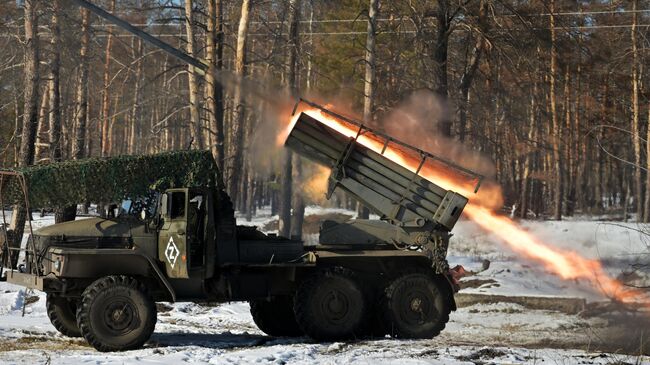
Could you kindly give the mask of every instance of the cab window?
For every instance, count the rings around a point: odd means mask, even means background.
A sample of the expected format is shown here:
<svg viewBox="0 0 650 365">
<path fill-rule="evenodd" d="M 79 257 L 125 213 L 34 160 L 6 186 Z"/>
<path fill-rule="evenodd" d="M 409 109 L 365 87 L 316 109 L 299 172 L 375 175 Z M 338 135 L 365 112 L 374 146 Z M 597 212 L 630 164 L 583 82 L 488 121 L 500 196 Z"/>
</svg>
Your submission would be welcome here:
<svg viewBox="0 0 650 365">
<path fill-rule="evenodd" d="M 185 192 L 172 192 L 170 202 L 171 202 L 170 213 L 169 215 L 171 219 L 180 218 L 185 217 Z"/>
</svg>

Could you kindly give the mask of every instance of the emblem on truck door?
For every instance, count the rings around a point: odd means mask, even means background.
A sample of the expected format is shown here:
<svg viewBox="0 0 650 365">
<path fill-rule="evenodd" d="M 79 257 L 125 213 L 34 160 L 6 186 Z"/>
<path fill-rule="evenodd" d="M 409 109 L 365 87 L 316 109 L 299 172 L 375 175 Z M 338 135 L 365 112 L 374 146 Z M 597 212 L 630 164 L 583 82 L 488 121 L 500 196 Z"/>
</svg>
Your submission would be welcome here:
<svg viewBox="0 0 650 365">
<path fill-rule="evenodd" d="M 169 241 L 166 247 L 165 254 L 166 257 L 172 268 L 174 268 L 175 264 L 180 252 L 179 251 L 175 243 L 174 242 L 172 237 L 170 237 Z"/>
</svg>

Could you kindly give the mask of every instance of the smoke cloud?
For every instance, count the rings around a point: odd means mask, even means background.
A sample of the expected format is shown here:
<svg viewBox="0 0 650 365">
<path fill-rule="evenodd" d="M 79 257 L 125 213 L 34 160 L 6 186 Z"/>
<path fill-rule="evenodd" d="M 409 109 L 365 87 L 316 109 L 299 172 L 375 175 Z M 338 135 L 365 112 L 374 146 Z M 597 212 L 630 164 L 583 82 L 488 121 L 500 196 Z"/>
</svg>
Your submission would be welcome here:
<svg viewBox="0 0 650 365">
<path fill-rule="evenodd" d="M 380 122 L 380 126 L 388 135 L 438 156 L 453 162 L 487 177 L 493 177 L 496 170 L 493 162 L 479 153 L 468 148 L 462 144 L 446 137 L 439 133 L 440 122 L 448 117 L 449 113 L 446 102 L 429 91 L 420 90 L 414 93 L 396 107 L 384 118 Z"/>
<path fill-rule="evenodd" d="M 412 145 L 439 157 L 470 170 L 485 177 L 478 194 L 467 194 L 473 190 L 472 185 L 477 181 L 469 181 L 465 175 L 458 174 L 453 177 L 456 182 L 465 181 L 468 192 L 460 192 L 474 202 L 491 209 L 499 209 L 503 204 L 503 197 L 500 185 L 494 181 L 496 169 L 493 161 L 480 153 L 440 133 L 440 123 L 449 118 L 449 111 L 446 102 L 431 92 L 422 90 L 415 92 L 408 97 L 379 121 L 379 126 L 387 135 Z M 448 167 L 431 162 L 425 168 L 453 173 Z"/>
</svg>

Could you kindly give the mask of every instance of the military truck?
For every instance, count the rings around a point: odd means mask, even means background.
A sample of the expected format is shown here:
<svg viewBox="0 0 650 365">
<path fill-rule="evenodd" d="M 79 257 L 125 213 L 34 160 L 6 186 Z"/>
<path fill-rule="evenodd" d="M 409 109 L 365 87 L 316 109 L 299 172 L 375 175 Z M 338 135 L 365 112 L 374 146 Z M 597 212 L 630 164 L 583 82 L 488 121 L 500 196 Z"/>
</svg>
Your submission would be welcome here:
<svg viewBox="0 0 650 365">
<path fill-rule="evenodd" d="M 140 348 L 154 331 L 157 316 L 156 302 L 210 302 L 249 301 L 253 319 L 261 330 L 271 336 L 308 336 L 316 340 L 339 340 L 365 337 L 432 338 L 444 328 L 451 311 L 456 309 L 453 295 L 458 289 L 446 259 L 450 234 L 468 199 L 443 188 L 400 165 L 357 142 L 361 134 L 421 157 L 420 168 L 430 160 L 476 179 L 479 185 L 481 177 L 452 163 L 386 136 L 356 121 L 304 100 L 300 101 L 360 130 L 356 137 L 347 137 L 307 114 L 296 112 L 297 120 L 286 141 L 286 147 L 331 169 L 328 195 L 338 188 L 355 197 L 379 216 L 380 220 L 354 220 L 344 223 L 322 222 L 319 245 L 306 247 L 303 242 L 260 232 L 253 227 L 237 226 L 230 197 L 226 194 L 219 170 L 209 152 L 192 151 L 76 161 L 0 172 L 0 205 L 22 203 L 27 211 L 39 205 L 65 205 L 77 200 L 103 202 L 124 198 L 115 217 L 98 217 L 57 224 L 32 231 L 23 248 L 10 247 L 11 232 L 0 230 L 3 258 L 6 265 L 4 281 L 47 292 L 47 313 L 54 327 L 66 336 L 83 337 L 99 351 L 119 351 Z M 73 0 L 119 26 L 123 22 L 84 0 Z M 18 268 L 8 258 L 18 250 L 26 263 Z M 75 190 L 67 193 L 60 187 L 74 180 Z M 142 31 L 129 26 L 124 28 L 142 37 Z"/>
</svg>

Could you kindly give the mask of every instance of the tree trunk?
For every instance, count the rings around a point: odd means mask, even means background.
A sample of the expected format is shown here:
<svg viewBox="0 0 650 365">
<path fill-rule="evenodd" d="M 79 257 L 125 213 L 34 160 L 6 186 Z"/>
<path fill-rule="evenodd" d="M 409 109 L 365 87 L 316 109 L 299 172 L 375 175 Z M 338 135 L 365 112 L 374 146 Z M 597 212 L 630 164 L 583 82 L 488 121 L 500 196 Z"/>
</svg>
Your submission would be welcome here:
<svg viewBox="0 0 650 365">
<path fill-rule="evenodd" d="M 163 126 L 162 147 L 164 151 L 168 151 L 172 149 L 172 139 L 171 122 L 171 118 L 168 118 L 165 122 Z M 168 68 L 169 60 L 169 55 L 165 55 L 163 66 L 163 71 L 164 71 L 162 83 L 162 88 L 166 90 L 168 87 L 168 72 L 166 72 Z M 166 97 L 162 104 L 162 109 L 163 113 L 167 112 L 169 105 L 168 99 Z M 158 119 L 157 122 L 161 122 Z"/>
<path fill-rule="evenodd" d="M 442 103 L 447 103 L 449 95 L 448 90 L 448 75 L 447 71 L 448 67 L 448 48 L 451 23 L 449 4 L 449 0 L 437 0 L 436 23 L 436 40 L 434 52 L 433 52 L 435 84 L 433 88 L 440 99 Z M 447 137 L 451 137 L 452 129 L 452 121 L 448 113 L 443 111 L 440 116 L 439 125 L 439 130 L 442 135 Z"/>
<path fill-rule="evenodd" d="M 469 102 L 469 91 L 479 65 L 483 53 L 487 43 L 486 35 L 489 30 L 488 13 L 488 4 L 487 0 L 481 0 L 478 19 L 479 31 L 469 64 L 461 77 L 459 88 L 461 92 L 461 98 L 459 102 L 459 124 L 458 128 L 459 133 L 458 137 L 460 142 L 464 143 L 467 125 L 467 110 Z"/>
<path fill-rule="evenodd" d="M 571 113 L 570 77 L 570 71 L 567 64 L 565 72 L 564 91 L 565 134 L 566 143 L 564 143 L 563 156 L 565 163 L 565 174 L 563 178 L 565 182 L 564 185 L 563 197 L 566 215 L 571 216 L 573 215 L 575 200 L 575 191 L 573 183 L 574 174 L 573 174 L 574 168 L 571 153 L 574 141 L 573 136 Z"/>
<path fill-rule="evenodd" d="M 79 74 L 77 82 L 75 108 L 74 131 L 74 139 L 72 147 L 72 159 L 77 160 L 86 157 L 85 149 L 86 131 L 88 116 L 88 80 L 89 76 L 88 59 L 88 54 L 90 43 L 90 14 L 88 10 L 82 9 L 81 11 L 82 29 L 80 54 L 79 63 Z M 57 211 L 55 215 L 55 221 L 60 222 L 71 221 L 76 218 L 76 205 L 72 205 L 62 209 L 61 211 Z"/>
<path fill-rule="evenodd" d="M 283 153 L 280 180 L 278 203 L 279 207 L 278 211 L 279 219 L 279 234 L 280 236 L 289 238 L 291 231 L 291 211 L 292 189 L 292 173 L 293 169 L 292 158 L 292 152 L 287 149 Z"/>
<path fill-rule="evenodd" d="M 299 240 L 302 239 L 302 232 L 304 217 L 305 205 L 302 188 L 303 177 L 302 160 L 298 155 L 293 155 L 291 162 L 293 166 L 292 171 L 292 177 L 293 191 L 291 204 L 292 212 L 290 223 L 290 238 Z M 288 81 L 294 95 L 299 95 L 299 83 L 298 76 L 300 72 L 298 55 L 299 51 L 299 27 L 301 7 L 302 0 L 297 0 L 293 5 L 290 3 L 290 11 L 291 13 L 289 25 L 289 60 L 288 65 L 290 68 Z"/>
<path fill-rule="evenodd" d="M 142 111 L 142 95 L 143 73 L 143 43 L 141 39 L 132 38 L 133 40 L 132 46 L 133 50 L 133 54 L 132 56 L 136 63 L 135 68 L 135 73 L 134 77 L 135 81 L 133 87 L 133 98 L 130 119 L 131 122 L 130 127 L 131 127 L 128 146 L 129 154 L 136 154 L 141 152 L 140 149 L 143 141 L 140 139 L 142 127 L 140 124 L 143 120 Z"/>
<path fill-rule="evenodd" d="M 49 114 L 49 82 L 43 86 L 43 90 L 41 100 L 41 105 L 39 110 L 38 125 L 36 134 L 35 151 L 35 155 L 34 160 L 36 164 L 40 163 L 49 159 L 47 153 L 49 146 L 48 130 L 49 126 L 48 118 Z"/>
<path fill-rule="evenodd" d="M 644 196 L 642 180 L 642 162 L 641 135 L 639 97 L 639 69 L 638 62 L 637 29 L 638 18 L 637 14 L 638 0 L 632 0 L 632 7 L 633 16 L 631 32 L 632 54 L 632 93 L 631 97 L 632 119 L 632 138 L 636 168 L 634 170 L 634 184 L 636 207 L 637 219 L 638 223 L 642 221 L 647 222 L 649 214 L 645 214 L 644 205 Z M 647 205 L 647 209 L 650 210 L 650 200 Z"/>
<path fill-rule="evenodd" d="M 50 146 L 50 155 L 53 162 L 61 161 L 62 157 L 62 127 L 61 104 L 60 77 L 60 50 L 62 46 L 59 20 L 60 4 L 60 0 L 53 0 L 52 5 L 52 12 L 51 28 L 52 36 L 51 40 L 52 50 L 52 58 L 50 68 L 50 80 L 49 84 L 50 104 L 50 128 L 49 132 Z M 65 208 L 55 208 L 55 223 L 60 223 L 74 219 L 76 212 L 76 206 Z"/>
<path fill-rule="evenodd" d="M 588 151 L 587 144 L 588 142 L 579 137 L 583 135 L 582 126 L 582 118 L 583 114 L 581 108 L 582 92 L 582 72 L 581 61 L 580 59 L 578 66 L 576 77 L 577 91 L 576 89 L 575 110 L 574 121 L 576 140 L 577 141 L 574 147 L 575 164 L 576 172 L 574 189 L 576 192 L 575 196 L 576 202 L 576 206 L 584 212 L 584 209 L 586 205 L 586 178 L 585 180 Z"/>
<path fill-rule="evenodd" d="M 645 208 L 644 223 L 648 223 L 650 219 L 650 173 L 646 172 L 646 191 Z M 650 127 L 649 127 L 647 131 L 646 141 L 646 156 L 650 156 Z M 650 157 L 647 157 L 646 165 L 647 171 L 650 171 Z M 648 125 L 650 126 L 650 102 L 648 105 Z"/>
<path fill-rule="evenodd" d="M 594 197 L 593 206 L 598 213 L 602 212 L 603 204 L 604 189 L 603 182 L 603 172 L 604 168 L 603 163 L 603 153 L 601 147 L 599 146 L 594 150 L 596 151 L 595 155 L 595 176 L 596 180 L 594 185 Z M 608 121 L 609 91 L 609 74 L 607 74 L 603 80 L 601 109 L 600 116 L 602 125 L 607 125 Z M 597 131 L 598 139 L 602 141 L 603 133 L 603 128 L 601 128 Z"/>
<path fill-rule="evenodd" d="M 113 39 L 113 33 L 109 32 L 108 34 L 105 51 L 105 57 L 103 73 L 102 101 L 101 108 L 101 124 L 100 147 L 101 150 L 100 155 L 104 157 L 109 155 L 109 139 L 108 135 L 109 131 L 110 96 L 109 94 L 110 72 L 111 55 Z M 110 7 L 110 12 L 114 13 L 115 10 L 116 0 L 111 0 Z"/>
<path fill-rule="evenodd" d="M 292 154 L 289 150 L 285 150 L 282 163 L 280 183 L 279 212 L 279 234 L 284 237 L 290 237 L 292 232 L 291 225 L 292 221 L 291 216 L 292 201 L 293 167 L 293 159 Z M 300 16 L 300 12 L 301 0 L 289 0 L 289 33 L 287 53 L 286 72 L 286 80 L 287 84 L 294 94 L 298 95 L 297 72 L 298 36 L 299 32 L 298 28 Z"/>
<path fill-rule="evenodd" d="M 377 23 L 377 15 L 379 7 L 379 0 L 370 0 L 369 5 L 367 31 L 365 59 L 364 97 L 364 112 L 363 117 L 366 122 L 374 121 L 375 104 L 374 106 L 375 96 L 376 72 L 376 45 Z M 357 208 L 357 219 L 369 219 L 369 209 L 358 201 Z"/>
<path fill-rule="evenodd" d="M 40 78 L 39 67 L 40 60 L 38 30 L 38 18 L 36 8 L 38 4 L 37 0 L 24 0 L 24 21 L 25 41 L 24 64 L 24 99 L 23 122 L 21 137 L 21 142 L 18 163 L 18 167 L 25 167 L 33 164 L 36 132 L 38 121 L 39 91 L 39 82 Z M 28 213 L 23 205 L 19 204 L 14 207 L 10 226 L 14 239 L 10 246 L 15 248 L 20 247 L 24 231 L 25 223 Z M 17 250 L 11 256 L 12 267 L 16 267 L 18 256 Z"/>
<path fill-rule="evenodd" d="M 212 153 L 220 168 L 223 172 L 223 162 L 225 153 L 224 128 L 224 109 L 223 90 L 221 85 L 217 83 L 215 78 L 216 74 L 222 70 L 223 66 L 223 9 L 222 0 L 208 0 L 208 20 L 206 36 L 207 40 L 207 60 L 211 69 L 209 69 L 206 75 L 207 87 L 207 107 L 209 111 L 209 118 L 210 128 L 215 134 L 215 139 L 211 147 Z"/>
<path fill-rule="evenodd" d="M 308 29 L 307 33 L 309 34 L 308 42 L 309 46 L 309 51 L 307 56 L 306 75 L 305 86 L 308 91 L 312 89 L 313 76 L 313 63 L 314 51 L 316 48 L 313 41 L 314 37 L 313 33 L 314 13 L 314 5 L 313 0 L 310 4 L 310 8 L 308 25 Z"/>
<path fill-rule="evenodd" d="M 527 150 L 526 152 L 523 169 L 521 185 L 520 204 L 520 212 L 519 216 L 522 218 L 526 218 L 529 207 L 528 202 L 532 183 L 529 179 L 532 166 L 533 151 Z M 528 142 L 530 146 L 536 139 L 536 133 L 537 125 L 536 121 L 538 105 L 536 100 L 538 91 L 539 63 L 538 63 L 532 78 L 533 88 L 530 97 L 530 110 L 528 130 Z M 538 58 L 541 51 L 538 46 L 537 51 Z"/>
<path fill-rule="evenodd" d="M 192 135 L 191 136 L 193 145 L 199 149 L 203 149 L 201 121 L 199 111 L 199 84 L 196 71 L 193 66 L 188 65 L 188 78 L 190 119 Z M 186 51 L 191 56 L 196 56 L 195 43 L 193 25 L 193 0 L 185 0 L 185 23 L 187 42 Z"/>
<path fill-rule="evenodd" d="M 292 198 L 292 209 L 290 237 L 291 239 L 300 240 L 302 239 L 302 235 L 305 207 L 302 189 L 296 188 L 294 190 L 294 194 Z M 293 180 L 294 184 L 298 184 L 302 182 L 303 178 L 301 158 L 299 155 L 293 154 Z"/>
<path fill-rule="evenodd" d="M 554 164 L 554 187 L 553 202 L 554 200 L 553 215 L 554 219 L 561 220 L 562 210 L 563 204 L 562 200 L 563 196 L 563 164 L 561 150 L 561 141 L 562 129 L 557 115 L 556 94 L 557 51 L 555 21 L 555 0 L 550 0 L 550 15 L 551 47 L 550 76 L 549 74 L 550 84 L 550 103 L 553 133 L 552 140 Z"/>
<path fill-rule="evenodd" d="M 82 8 L 81 12 L 82 22 L 82 31 L 81 40 L 79 74 L 77 86 L 75 121 L 75 141 L 73 145 L 73 150 L 72 155 L 73 159 L 81 159 L 85 157 L 85 141 L 87 121 L 88 95 L 88 77 L 89 73 L 88 64 L 88 52 L 90 41 L 90 14 L 88 10 Z"/>
<path fill-rule="evenodd" d="M 49 129 L 50 155 L 51 162 L 56 162 L 61 161 L 62 154 L 61 147 L 61 135 L 60 84 L 60 54 L 56 50 L 52 56 L 53 58 L 51 68 L 49 87 L 50 101 L 50 113 L 49 118 L 50 125 Z M 54 34 L 52 43 L 55 44 L 54 38 L 55 40 Z M 59 42 L 57 39 L 56 44 Z"/>
<path fill-rule="evenodd" d="M 38 122 L 39 90 L 38 86 L 40 81 L 39 64 L 40 60 L 38 30 L 38 18 L 36 8 L 39 0 L 26 0 L 24 3 L 25 50 L 24 69 L 24 100 L 23 123 L 19 161 L 19 167 L 24 167 L 33 164 L 35 144 L 36 132 Z"/>
<path fill-rule="evenodd" d="M 255 197 L 257 186 L 256 182 L 256 178 L 257 174 L 255 174 L 253 166 L 249 166 L 248 171 L 247 177 L 246 192 L 246 205 L 245 209 L 246 213 L 246 220 L 250 222 L 255 214 Z"/>
<path fill-rule="evenodd" d="M 109 156 L 113 155 L 114 151 L 119 151 L 119 148 L 116 148 L 116 143 L 114 142 L 116 139 L 116 134 L 119 133 L 119 128 L 116 128 L 117 116 L 113 114 L 109 119 L 109 129 L 107 134 L 108 138 L 106 145 L 108 147 L 107 151 L 107 155 Z M 119 111 L 119 103 L 120 99 L 116 96 L 113 101 L 114 109 Z"/>
<path fill-rule="evenodd" d="M 245 120 L 243 100 L 243 91 L 238 84 L 234 93 L 232 123 L 231 123 L 229 144 L 228 163 L 226 163 L 226 174 L 228 188 L 231 196 L 236 197 L 238 196 L 241 177 L 241 171 L 243 167 L 243 140 L 245 128 L 244 124 Z M 235 70 L 236 77 L 243 78 L 245 75 L 247 41 L 250 18 L 251 4 L 251 0 L 242 0 L 241 16 L 238 29 L 236 49 Z"/>
</svg>

